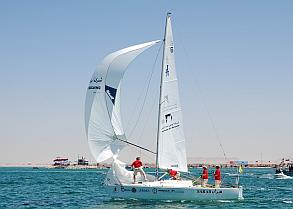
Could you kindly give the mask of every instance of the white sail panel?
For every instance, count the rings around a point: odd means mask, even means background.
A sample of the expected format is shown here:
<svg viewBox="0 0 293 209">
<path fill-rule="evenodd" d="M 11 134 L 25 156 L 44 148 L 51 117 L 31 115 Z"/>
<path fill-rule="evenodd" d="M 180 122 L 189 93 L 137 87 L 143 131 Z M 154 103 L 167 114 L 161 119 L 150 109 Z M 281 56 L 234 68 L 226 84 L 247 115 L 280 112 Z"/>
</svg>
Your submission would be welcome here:
<svg viewBox="0 0 293 209">
<path fill-rule="evenodd" d="M 175 66 L 174 47 L 170 16 L 167 16 L 166 28 L 165 35 L 165 43 L 163 61 L 162 77 L 161 90 L 161 106 L 160 110 L 159 133 L 158 156 L 158 167 L 165 169 L 174 169 L 178 171 L 188 172 L 187 166 L 185 140 L 183 129 L 182 116 L 178 90 L 178 84 Z"/>
<path fill-rule="evenodd" d="M 117 153 L 121 149 L 123 148 L 123 144 L 120 142 L 115 140 L 115 135 L 110 121 L 108 115 L 106 104 L 104 99 L 104 95 L 101 93 L 97 93 L 93 100 L 92 109 L 91 107 L 91 112 L 88 124 L 89 124 L 88 129 L 88 141 L 90 149 L 97 162 L 101 162 L 108 159 L 108 158 L 112 157 L 113 153 Z M 102 121 L 101 118 L 106 119 Z"/>
<path fill-rule="evenodd" d="M 115 104 L 113 108 L 112 115 L 111 119 L 113 120 L 111 121 L 114 129 L 115 134 L 120 138 L 125 139 L 125 134 L 122 123 L 120 108 L 120 93 L 121 83 L 118 87 L 116 94 Z"/>
<path fill-rule="evenodd" d="M 159 41 L 155 41 L 133 46 L 120 50 L 106 56 L 93 75 L 90 81 L 87 93 L 85 105 L 85 126 L 88 140 L 91 151 L 97 162 L 101 162 L 110 158 L 121 150 L 125 144 L 118 140 L 117 139 L 117 135 L 125 140 L 120 111 L 120 88 L 118 88 L 121 80 L 127 67 L 133 60 L 137 56 L 145 50 L 152 46 Z"/>
</svg>

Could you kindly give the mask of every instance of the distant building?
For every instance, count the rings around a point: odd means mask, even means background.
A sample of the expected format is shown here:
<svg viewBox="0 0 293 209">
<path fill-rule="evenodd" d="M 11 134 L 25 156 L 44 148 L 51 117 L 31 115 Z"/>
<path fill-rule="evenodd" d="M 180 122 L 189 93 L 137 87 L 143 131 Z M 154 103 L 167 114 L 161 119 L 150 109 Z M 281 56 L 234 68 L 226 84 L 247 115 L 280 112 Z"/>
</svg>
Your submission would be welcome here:
<svg viewBox="0 0 293 209">
<path fill-rule="evenodd" d="M 241 165 L 247 167 L 248 165 L 248 161 L 238 160 L 234 160 L 229 162 L 231 164 L 229 165 L 236 166 L 240 166 Z"/>
</svg>

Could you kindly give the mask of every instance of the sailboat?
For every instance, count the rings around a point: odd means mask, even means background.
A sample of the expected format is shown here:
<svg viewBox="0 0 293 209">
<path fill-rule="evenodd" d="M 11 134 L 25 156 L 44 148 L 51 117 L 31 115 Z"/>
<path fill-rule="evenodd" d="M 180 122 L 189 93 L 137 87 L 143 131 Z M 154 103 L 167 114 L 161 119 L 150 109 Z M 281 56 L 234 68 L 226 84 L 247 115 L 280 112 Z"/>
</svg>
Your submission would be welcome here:
<svg viewBox="0 0 293 209">
<path fill-rule="evenodd" d="M 107 173 L 104 184 L 107 191 L 112 198 L 125 198 L 163 200 L 212 200 L 243 199 L 242 186 L 235 186 L 215 188 L 213 187 L 204 187 L 199 183 L 188 179 L 173 180 L 161 178 L 159 170 L 164 171 L 169 169 L 173 169 L 181 173 L 188 173 L 185 141 L 182 118 L 175 64 L 175 50 L 174 46 L 171 22 L 171 13 L 167 13 L 165 31 L 163 42 L 164 45 L 163 50 L 159 100 L 158 123 L 156 146 L 155 152 L 133 143 L 128 140 L 123 127 L 120 110 L 120 96 L 121 80 L 128 66 L 138 55 L 159 42 L 158 40 L 128 47 L 107 55 L 102 61 L 92 76 L 87 91 L 85 107 L 85 123 L 87 136 L 90 149 L 93 155 L 98 163 L 110 159 L 112 160 L 112 166 Z M 133 171 L 130 171 L 125 168 L 126 164 L 118 159 L 120 151 L 127 145 L 132 145 L 147 151 L 151 152 L 156 155 L 156 170 L 155 175 L 147 174 L 147 181 L 138 175 L 138 183 L 133 183 Z"/>
</svg>

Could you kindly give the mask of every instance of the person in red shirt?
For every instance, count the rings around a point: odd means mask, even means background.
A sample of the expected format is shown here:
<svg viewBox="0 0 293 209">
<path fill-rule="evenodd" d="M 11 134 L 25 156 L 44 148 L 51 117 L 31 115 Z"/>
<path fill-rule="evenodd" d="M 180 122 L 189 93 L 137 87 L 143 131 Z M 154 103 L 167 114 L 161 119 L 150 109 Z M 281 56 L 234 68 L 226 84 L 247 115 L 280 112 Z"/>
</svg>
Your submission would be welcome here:
<svg viewBox="0 0 293 209">
<path fill-rule="evenodd" d="M 206 166 L 203 166 L 203 171 L 201 177 L 201 181 L 202 179 L 201 183 L 202 187 L 206 187 L 206 186 L 208 182 L 208 171 Z"/>
<path fill-rule="evenodd" d="M 168 172 L 169 176 L 170 175 L 173 180 L 177 180 L 180 179 L 180 173 L 179 172 L 175 170 L 169 169 Z"/>
<path fill-rule="evenodd" d="M 214 172 L 215 184 L 215 188 L 219 188 L 221 183 L 221 177 L 220 166 L 217 165 L 216 167 L 216 171 Z"/>
<path fill-rule="evenodd" d="M 136 177 L 137 173 L 139 173 L 143 176 L 145 181 L 147 181 L 146 175 L 143 169 L 142 163 L 140 159 L 140 157 L 137 157 L 135 161 L 133 162 L 131 166 L 132 166 L 133 170 L 134 170 L 133 175 L 134 185 L 136 182 Z"/>
</svg>

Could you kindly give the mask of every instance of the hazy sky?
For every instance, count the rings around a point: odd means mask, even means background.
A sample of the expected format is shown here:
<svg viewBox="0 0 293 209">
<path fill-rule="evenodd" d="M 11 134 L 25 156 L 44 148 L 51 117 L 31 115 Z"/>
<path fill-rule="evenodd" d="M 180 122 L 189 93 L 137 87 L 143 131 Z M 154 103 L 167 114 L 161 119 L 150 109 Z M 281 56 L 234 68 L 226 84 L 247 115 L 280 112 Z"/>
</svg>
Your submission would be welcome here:
<svg viewBox="0 0 293 209">
<path fill-rule="evenodd" d="M 293 1 L 252 0 L 194 1 L 58 1 L 27 1 L 1 0 L 0 6 L 0 163 L 51 163 L 56 156 L 65 156 L 74 162 L 79 154 L 93 160 L 88 147 L 84 127 L 84 103 L 87 86 L 92 73 L 99 62 L 106 54 L 131 45 L 163 38 L 166 11 L 172 11 L 173 29 L 176 51 L 176 64 L 179 82 L 187 147 L 188 159 L 219 157 L 223 157 L 219 142 L 220 140 L 227 156 L 245 160 L 278 160 L 284 157 L 293 157 L 293 84 L 292 80 L 293 74 Z M 123 81 L 122 100 L 123 120 L 126 130 L 132 141 L 154 149 L 156 129 L 158 86 L 160 66 L 160 59 L 154 64 L 160 44 L 140 56 L 129 68 Z M 145 161 L 152 158 L 129 147 L 122 155 L 123 160 L 129 161 L 139 154 L 143 156 Z M 138 117 L 148 81 L 153 65 L 155 66 L 147 96 L 145 108 L 139 121 Z"/>
</svg>

